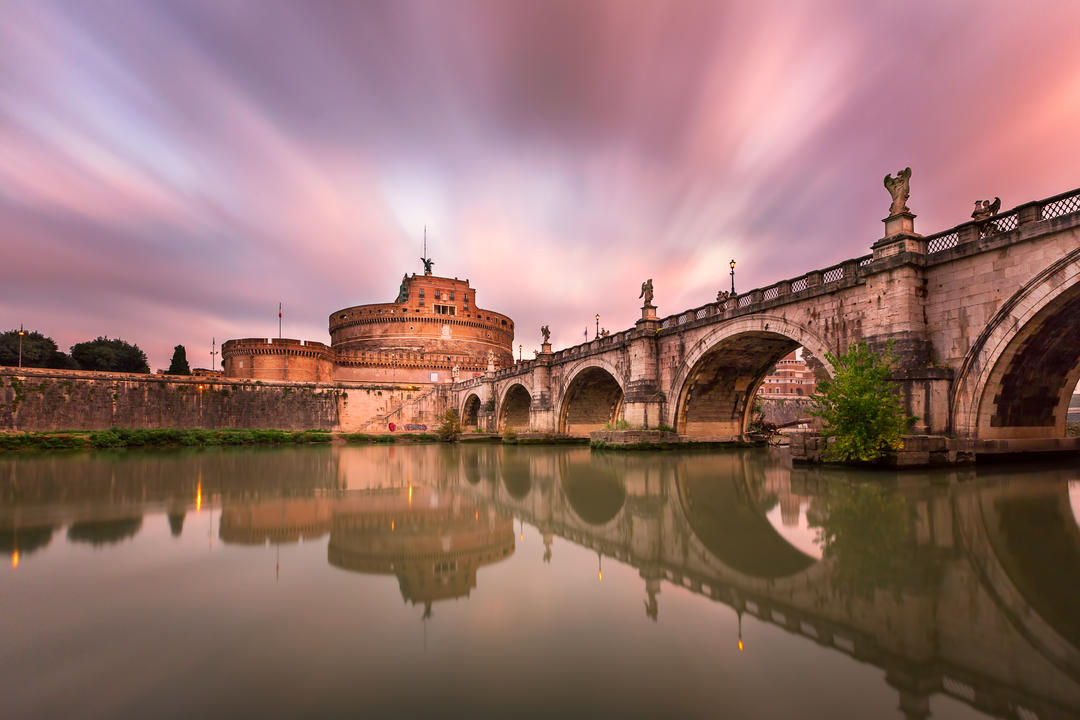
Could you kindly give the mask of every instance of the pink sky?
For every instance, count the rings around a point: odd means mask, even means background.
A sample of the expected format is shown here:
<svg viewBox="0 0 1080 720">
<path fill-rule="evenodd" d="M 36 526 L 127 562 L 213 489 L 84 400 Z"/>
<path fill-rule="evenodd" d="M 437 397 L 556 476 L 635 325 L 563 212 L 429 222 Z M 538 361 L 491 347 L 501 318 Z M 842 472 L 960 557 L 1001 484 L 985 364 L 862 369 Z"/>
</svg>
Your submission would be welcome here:
<svg viewBox="0 0 1080 720">
<path fill-rule="evenodd" d="M 5 1 L 0 23 L 0 327 L 32 327 L 54 337 L 61 347 L 102 334 L 139 343 L 155 368 L 167 366 L 173 345 L 185 344 L 193 365 L 209 365 L 210 340 L 277 334 L 277 301 L 285 303 L 285 336 L 327 342 L 327 315 L 343 306 L 393 300 L 402 274 L 420 271 L 420 240 L 426 223 L 436 274 L 470 278 L 481 306 L 513 316 L 527 357 L 540 344 L 539 325 L 550 324 L 556 349 L 579 342 L 596 313 L 611 332 L 629 327 L 638 315 L 640 281 L 652 276 L 661 315 L 704 304 L 729 283 L 727 261 L 737 258 L 737 289 L 748 290 L 869 252 L 890 203 L 881 178 L 910 164 L 916 229 L 927 235 L 968 219 L 974 200 L 1000 195 L 1004 208 L 1080 186 L 1080 2 L 920 1 L 852 2 L 526 2 L 81 2 Z"/>
</svg>

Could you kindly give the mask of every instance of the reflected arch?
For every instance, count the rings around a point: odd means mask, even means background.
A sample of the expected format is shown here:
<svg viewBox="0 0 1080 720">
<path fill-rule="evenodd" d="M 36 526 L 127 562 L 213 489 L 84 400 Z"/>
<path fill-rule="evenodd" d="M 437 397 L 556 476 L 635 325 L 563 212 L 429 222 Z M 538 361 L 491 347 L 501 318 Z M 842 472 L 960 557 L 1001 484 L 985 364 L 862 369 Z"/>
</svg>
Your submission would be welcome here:
<svg viewBox="0 0 1080 720">
<path fill-rule="evenodd" d="M 769 316 L 754 316 L 725 323 L 707 334 L 691 347 L 674 381 L 669 397 L 677 398 L 672 413 L 672 425 L 680 435 L 706 437 L 724 440 L 738 438 L 744 434 L 751 418 L 754 397 L 765 377 L 782 357 L 801 346 L 812 356 L 819 371 L 831 376 L 834 372 L 825 355 L 832 349 L 814 333 L 781 317 Z"/>
<path fill-rule="evenodd" d="M 760 504 L 761 489 L 753 486 L 764 482 L 764 477 L 754 477 L 753 467 L 744 462 L 739 454 L 731 454 L 725 463 L 710 462 L 704 459 L 693 459 L 682 464 L 676 479 L 678 503 L 688 527 L 707 552 L 723 566 L 750 578 L 772 581 L 804 573 L 820 562 L 790 544 L 767 519 L 765 507 Z"/>
<path fill-rule="evenodd" d="M 588 437 L 589 433 L 615 424 L 622 415 L 623 389 L 612 368 L 596 364 L 589 364 L 574 371 L 564 389 L 560 406 L 558 429 L 560 433 L 578 437 Z"/>
<path fill-rule="evenodd" d="M 953 395 L 953 432 L 960 436 L 983 439 L 1061 438 L 1065 436 L 1069 401 L 1080 376 L 1080 249 L 1076 249 L 1044 270 L 1004 304 L 977 339 L 962 364 Z"/>
<path fill-rule="evenodd" d="M 532 489 L 532 470 L 530 462 L 530 455 L 521 448 L 510 446 L 503 449 L 502 458 L 500 469 L 503 485 L 509 496 L 515 500 L 524 500 L 529 494 Z"/>
<path fill-rule="evenodd" d="M 470 393 L 464 401 L 460 415 L 461 419 L 461 424 L 463 428 L 476 428 L 479 424 L 479 412 L 481 404 L 479 396 L 475 393 Z"/>
<path fill-rule="evenodd" d="M 624 482 L 617 471 L 608 463 L 600 464 L 587 455 L 588 462 L 576 463 L 564 458 L 560 468 L 560 486 L 569 506 L 575 515 L 586 524 L 596 527 L 608 524 L 620 514 L 626 502 L 626 491 Z"/>
<path fill-rule="evenodd" d="M 515 383 L 506 390 L 500 404 L 498 427 L 500 432 L 512 431 L 517 432 L 528 430 L 530 426 L 530 410 L 532 399 L 530 392 L 520 383 Z"/>
</svg>

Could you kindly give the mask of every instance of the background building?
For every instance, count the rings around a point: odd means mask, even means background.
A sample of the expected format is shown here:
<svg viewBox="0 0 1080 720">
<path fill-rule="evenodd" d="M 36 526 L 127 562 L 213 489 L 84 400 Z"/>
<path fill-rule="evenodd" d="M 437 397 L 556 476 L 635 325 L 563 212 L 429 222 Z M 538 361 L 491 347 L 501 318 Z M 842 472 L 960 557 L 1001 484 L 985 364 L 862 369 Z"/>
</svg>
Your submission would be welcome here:
<svg viewBox="0 0 1080 720">
<path fill-rule="evenodd" d="M 778 362 L 772 373 L 766 376 L 758 390 L 759 395 L 770 398 L 791 398 L 808 397 L 814 394 L 816 390 L 816 382 L 815 375 L 804 360 L 800 349 L 786 355 Z"/>
</svg>

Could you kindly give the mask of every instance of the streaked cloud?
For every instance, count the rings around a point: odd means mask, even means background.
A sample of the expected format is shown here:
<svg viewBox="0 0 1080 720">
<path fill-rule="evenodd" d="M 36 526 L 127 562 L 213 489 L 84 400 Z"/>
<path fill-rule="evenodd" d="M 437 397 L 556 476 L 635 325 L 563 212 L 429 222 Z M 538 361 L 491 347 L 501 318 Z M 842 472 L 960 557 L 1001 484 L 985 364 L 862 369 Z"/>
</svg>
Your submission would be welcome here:
<svg viewBox="0 0 1080 720">
<path fill-rule="evenodd" d="M 879 235 L 888 200 L 880 178 L 908 164 L 914 168 L 911 204 L 925 233 L 965 220 L 974 199 L 1001 195 L 1006 206 L 1076 187 L 1080 120 L 1080 4 L 1067 0 L 1040 2 L 1038 9 L 1009 2 L 814 3 L 653 1 L 383 2 L 55 2 L 6 0 L 0 19 L 0 222 L 5 260 L 0 266 L 0 324 L 39 327 L 64 346 L 100 334 L 125 337 L 148 349 L 153 367 L 164 366 L 177 342 L 198 359 L 211 337 L 267 336 L 276 331 L 276 302 L 285 301 L 287 335 L 326 341 L 326 317 L 340 306 L 392 299 L 402 273 L 416 271 L 425 223 L 438 273 L 471 279 L 482 305 L 514 316 L 525 350 L 538 346 L 540 324 L 551 324 L 556 347 L 576 343 L 597 312 L 612 332 L 633 324 L 640 281 L 653 276 L 661 314 L 703 304 L 728 284 L 727 260 L 737 258 L 740 291 L 865 253 Z"/>
</svg>

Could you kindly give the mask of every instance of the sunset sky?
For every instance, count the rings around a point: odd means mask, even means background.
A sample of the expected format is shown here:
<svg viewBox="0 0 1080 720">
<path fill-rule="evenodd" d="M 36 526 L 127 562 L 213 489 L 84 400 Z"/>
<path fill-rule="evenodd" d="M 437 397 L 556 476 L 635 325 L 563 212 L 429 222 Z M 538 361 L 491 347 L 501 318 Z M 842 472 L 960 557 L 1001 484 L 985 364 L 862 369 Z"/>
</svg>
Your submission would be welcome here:
<svg viewBox="0 0 1080 720">
<path fill-rule="evenodd" d="M 556 349 L 579 342 L 596 313 L 609 331 L 625 330 L 638 316 L 640 282 L 652 276 L 661 316 L 706 303 L 729 283 L 727 262 L 735 257 L 740 292 L 870 252 L 890 204 L 881 178 L 909 165 L 916 230 L 927 235 L 968 219 L 975 200 L 1001 196 L 1003 208 L 1080 187 L 1080 3 L 934 0 L 824 2 L 587 0 L 221 2 L 0 1 L 0 326 L 37 328 L 67 346 L 102 334 L 135 342 L 148 352 L 152 369 L 167 366 L 174 344 L 185 344 L 193 366 L 209 366 L 210 339 L 277 336 L 277 302 L 285 303 L 285 336 L 328 342 L 327 316 L 346 305 L 393 300 L 403 273 L 419 272 L 424 224 L 437 274 L 471 279 L 480 306 L 511 315 L 528 358 L 548 323 Z"/>
</svg>

